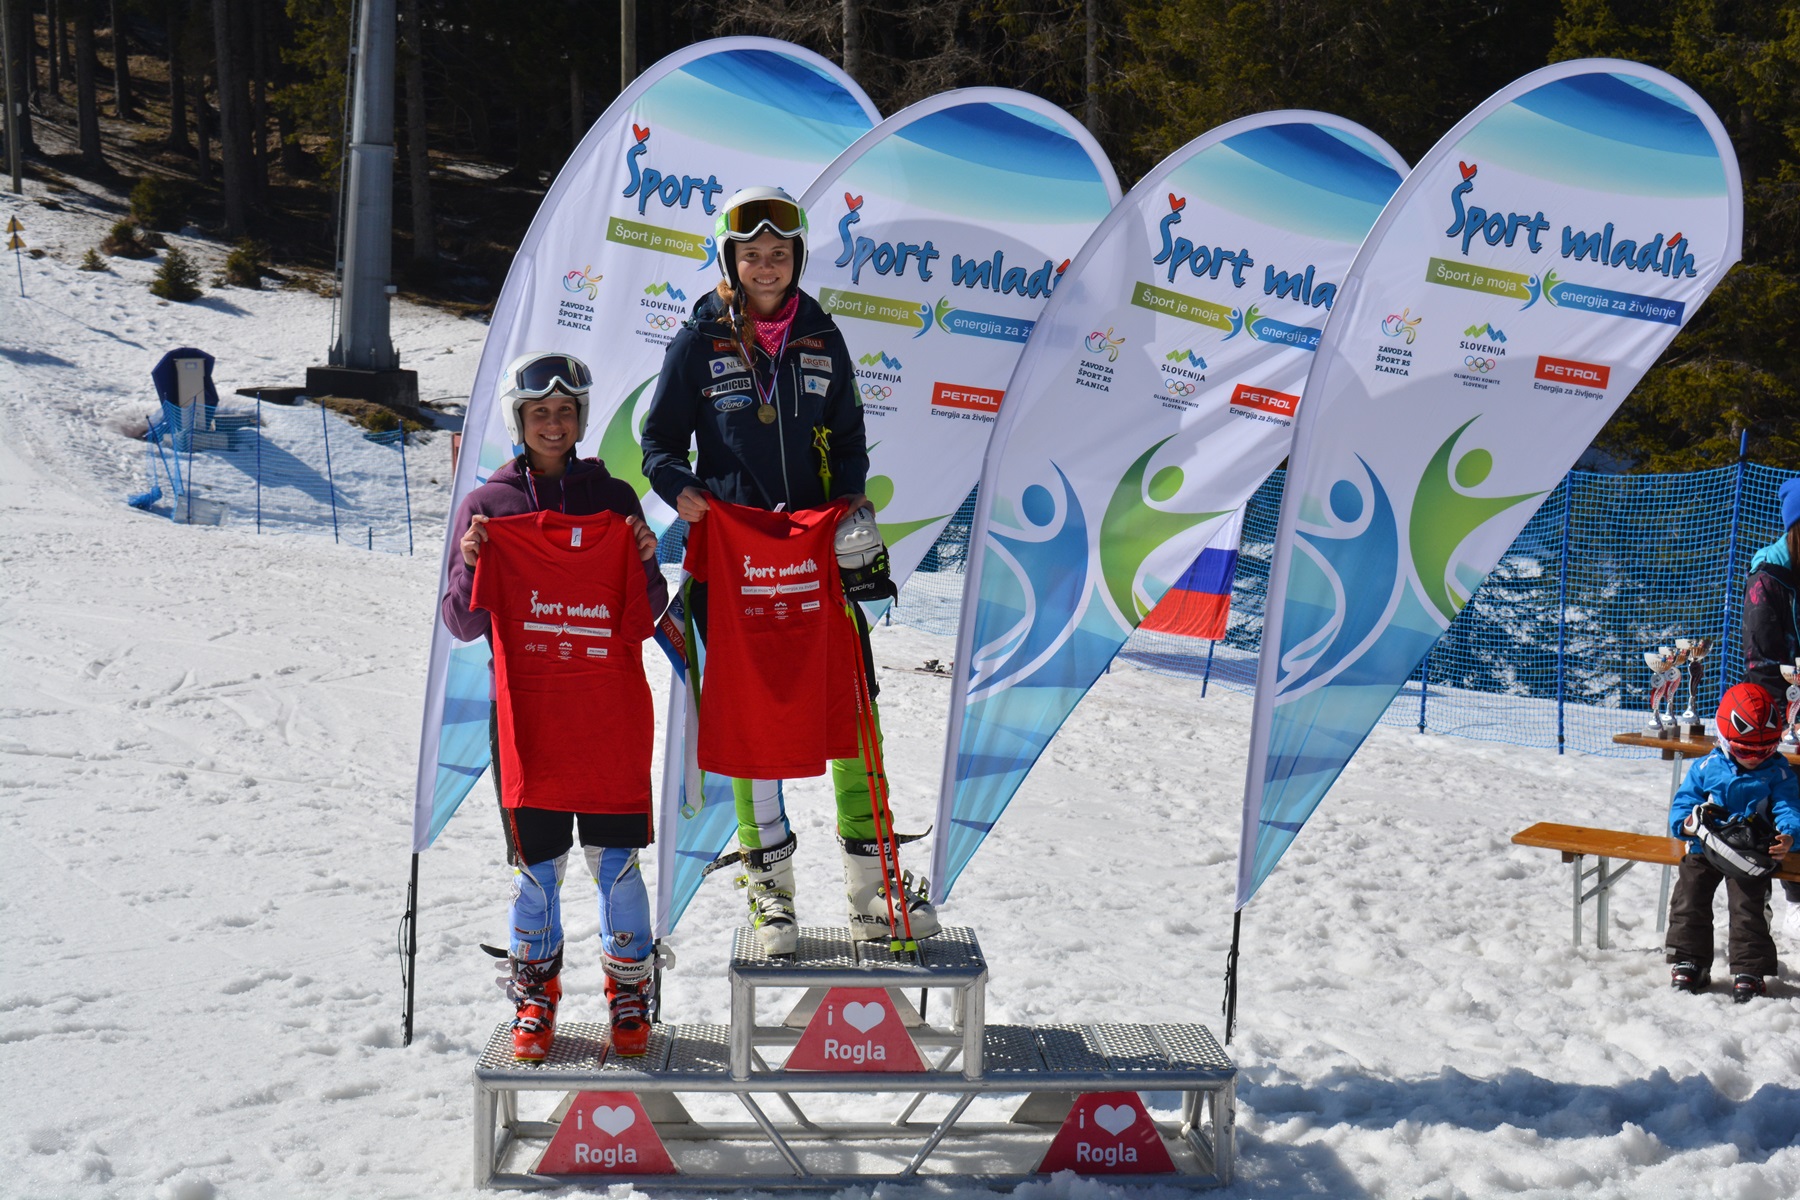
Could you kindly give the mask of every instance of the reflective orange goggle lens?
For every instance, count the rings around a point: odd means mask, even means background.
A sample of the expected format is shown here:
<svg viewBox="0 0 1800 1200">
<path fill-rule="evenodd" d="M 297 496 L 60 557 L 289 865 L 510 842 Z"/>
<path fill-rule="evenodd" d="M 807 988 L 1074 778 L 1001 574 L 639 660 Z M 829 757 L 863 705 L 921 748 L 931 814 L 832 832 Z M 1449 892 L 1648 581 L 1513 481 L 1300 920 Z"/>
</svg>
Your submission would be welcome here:
<svg viewBox="0 0 1800 1200">
<path fill-rule="evenodd" d="M 805 230 L 805 221 L 799 206 L 789 201 L 774 199 L 759 199 L 746 202 L 723 214 L 721 222 L 725 236 L 735 240 L 750 240 L 765 227 L 784 239 L 800 236 Z"/>
</svg>

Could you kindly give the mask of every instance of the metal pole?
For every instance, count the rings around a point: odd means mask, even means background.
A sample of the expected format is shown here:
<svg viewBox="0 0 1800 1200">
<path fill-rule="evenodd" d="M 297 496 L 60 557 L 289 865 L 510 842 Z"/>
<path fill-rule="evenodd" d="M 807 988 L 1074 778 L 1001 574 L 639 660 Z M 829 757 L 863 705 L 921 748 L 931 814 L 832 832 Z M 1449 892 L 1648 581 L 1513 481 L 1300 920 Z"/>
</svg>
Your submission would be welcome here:
<svg viewBox="0 0 1800 1200">
<path fill-rule="evenodd" d="M 257 396 L 256 421 L 257 425 L 256 460 L 256 503 L 257 509 L 256 524 L 257 534 L 261 533 L 262 502 L 262 470 L 261 453 L 263 436 L 262 431 L 262 408 L 263 400 L 259 392 Z"/>
<path fill-rule="evenodd" d="M 0 0 L 0 55 L 4 55 L 5 127 L 8 163 L 12 193 L 22 194 L 21 149 L 19 131 L 22 102 L 16 95 L 22 89 L 15 81 L 13 62 L 11 0 Z"/>
<path fill-rule="evenodd" d="M 396 21 L 395 0 L 360 0 L 352 141 L 347 154 L 349 195 L 343 290 L 337 341 L 330 355 L 331 365 L 383 371 L 399 366 L 390 334 L 388 288 L 391 272 L 393 141 Z"/>
<path fill-rule="evenodd" d="M 1574 471 L 1566 473 L 1564 483 L 1565 503 L 1562 531 L 1561 564 L 1559 577 L 1556 699 L 1557 703 L 1557 748 L 1559 756 L 1564 753 L 1565 737 L 1565 682 L 1567 592 L 1569 557 L 1569 538 L 1574 480 Z"/>
<path fill-rule="evenodd" d="M 1210 679 L 1210 672 L 1216 647 L 1216 640 L 1209 640 L 1209 647 L 1204 671 L 1201 698 L 1205 698 Z"/>
<path fill-rule="evenodd" d="M 1421 699 L 1418 726 L 1418 732 L 1422 734 L 1426 731 L 1426 704 L 1428 695 L 1430 650 L 1426 654 L 1420 665 L 1419 670 L 1421 689 Z"/>
<path fill-rule="evenodd" d="M 1722 593 L 1723 627 L 1720 648 L 1725 653 L 1720 664 L 1719 683 L 1722 692 L 1730 682 L 1727 673 L 1742 657 L 1731 653 L 1731 641 L 1733 622 L 1733 606 L 1732 601 L 1741 519 L 1743 489 L 1746 470 L 1748 431 L 1744 430 L 1741 435 L 1734 490 L 1730 530 Z"/>
<path fill-rule="evenodd" d="M 1237 1002 L 1237 971 L 1240 947 L 1241 923 L 1241 908 L 1234 912 L 1232 938 L 1228 952 L 1225 979 L 1225 991 L 1222 1008 L 1224 1020 L 1224 1043 L 1230 1045 L 1234 1031 Z"/>
<path fill-rule="evenodd" d="M 334 535 L 334 543 L 339 542 L 339 530 L 334 481 L 330 455 L 327 411 L 324 405 L 319 404 L 327 463 L 327 475 L 328 495 L 332 508 Z"/>
</svg>

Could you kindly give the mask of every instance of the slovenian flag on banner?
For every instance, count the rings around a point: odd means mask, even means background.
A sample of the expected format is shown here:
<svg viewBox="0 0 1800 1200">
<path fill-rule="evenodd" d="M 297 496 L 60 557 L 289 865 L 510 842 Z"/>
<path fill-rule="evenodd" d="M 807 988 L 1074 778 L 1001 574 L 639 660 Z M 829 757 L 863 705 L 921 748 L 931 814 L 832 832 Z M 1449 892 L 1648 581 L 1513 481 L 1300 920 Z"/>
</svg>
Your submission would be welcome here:
<svg viewBox="0 0 1800 1200">
<path fill-rule="evenodd" d="M 1216 533 L 1195 560 L 1140 624 L 1140 629 L 1201 639 L 1220 640 L 1225 636 L 1229 618 L 1231 597 L 1245 508 L 1239 507 Z"/>
</svg>

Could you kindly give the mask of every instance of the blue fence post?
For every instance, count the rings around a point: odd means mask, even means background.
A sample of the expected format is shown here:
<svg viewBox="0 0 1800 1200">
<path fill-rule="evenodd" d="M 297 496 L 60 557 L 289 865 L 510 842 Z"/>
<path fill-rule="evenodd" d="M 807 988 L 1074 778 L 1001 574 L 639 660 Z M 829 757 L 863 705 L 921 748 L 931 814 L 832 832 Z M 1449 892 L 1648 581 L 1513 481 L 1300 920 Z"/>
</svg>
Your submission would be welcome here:
<svg viewBox="0 0 1800 1200">
<path fill-rule="evenodd" d="M 327 462 L 327 473 L 328 495 L 332 508 L 334 535 L 334 543 L 339 542 L 339 525 L 335 494 L 334 477 L 331 462 L 329 442 L 328 417 L 326 407 L 321 403 L 319 409 L 321 413 L 322 429 Z"/>
<path fill-rule="evenodd" d="M 1565 501 L 1562 527 L 1561 562 L 1559 575 L 1556 695 L 1557 713 L 1557 750 L 1559 755 L 1564 754 L 1565 740 L 1566 621 L 1569 560 L 1569 540 L 1574 480 L 1574 471 L 1566 472 L 1564 481 Z"/>
<path fill-rule="evenodd" d="M 1209 638 L 1208 651 L 1203 678 L 1201 698 L 1205 698 L 1210 679 L 1210 673 L 1217 641 Z"/>
<path fill-rule="evenodd" d="M 405 498 L 408 535 L 408 552 L 410 557 L 414 552 L 413 537 L 413 526 L 410 505 L 410 486 L 407 472 L 405 451 L 406 433 L 403 420 L 400 431 L 399 444 L 404 494 Z"/>
<path fill-rule="evenodd" d="M 1427 729 L 1426 703 L 1428 698 L 1430 651 L 1429 648 L 1420 665 L 1419 670 L 1421 689 L 1421 699 L 1418 726 L 1418 733 L 1423 734 Z"/>
<path fill-rule="evenodd" d="M 262 398 L 259 392 L 257 396 L 256 417 L 256 531 L 260 535 L 262 510 L 261 502 L 262 484 L 262 467 L 261 458 L 263 418 Z"/>
<path fill-rule="evenodd" d="M 1725 656 L 1720 662 L 1718 681 L 1721 692 L 1730 684 L 1727 671 L 1741 661 L 1742 656 L 1730 654 L 1733 622 L 1733 583 L 1736 577 L 1736 564 L 1747 457 L 1748 430 L 1741 434 L 1734 490 L 1730 530 L 1722 591 L 1723 627 L 1719 648 Z"/>
</svg>

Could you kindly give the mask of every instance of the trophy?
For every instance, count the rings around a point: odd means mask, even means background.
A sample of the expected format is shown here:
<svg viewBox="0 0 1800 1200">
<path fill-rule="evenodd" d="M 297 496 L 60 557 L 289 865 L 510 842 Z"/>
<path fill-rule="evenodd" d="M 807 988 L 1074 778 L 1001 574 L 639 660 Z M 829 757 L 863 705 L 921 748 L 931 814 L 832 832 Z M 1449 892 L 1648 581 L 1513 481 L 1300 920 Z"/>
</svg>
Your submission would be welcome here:
<svg viewBox="0 0 1800 1200">
<path fill-rule="evenodd" d="M 1704 719 L 1698 716 L 1695 709 L 1695 697 L 1704 681 L 1704 662 L 1713 643 L 1711 639 L 1690 639 L 1682 638 L 1676 640 L 1677 651 L 1685 652 L 1688 667 L 1687 688 L 1687 708 L 1681 715 L 1681 732 L 1684 737 L 1696 739 L 1703 738 L 1706 732 Z"/>
<path fill-rule="evenodd" d="M 1786 727 L 1782 741 L 1789 746 L 1800 745 L 1800 658 L 1792 666 L 1784 664 L 1780 667 L 1782 676 L 1788 685 L 1786 692 L 1786 707 L 1784 723 Z"/>
<path fill-rule="evenodd" d="M 1660 735 L 1679 734 L 1670 728 L 1674 721 L 1665 722 L 1662 709 L 1667 701 L 1672 709 L 1672 698 L 1681 678 L 1676 648 L 1669 646 L 1643 652 L 1645 661 L 1652 673 L 1649 712 L 1646 728 Z"/>
</svg>

